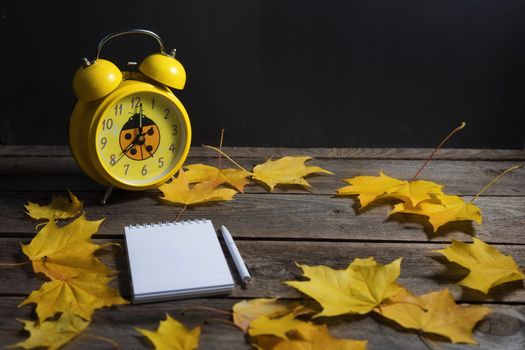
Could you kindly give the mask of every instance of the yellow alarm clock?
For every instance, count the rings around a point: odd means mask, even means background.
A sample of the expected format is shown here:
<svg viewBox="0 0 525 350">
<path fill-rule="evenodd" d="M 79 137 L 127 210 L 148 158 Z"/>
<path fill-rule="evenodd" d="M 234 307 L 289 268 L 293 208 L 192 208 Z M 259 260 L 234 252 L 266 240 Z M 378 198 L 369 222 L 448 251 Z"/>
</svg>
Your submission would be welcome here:
<svg viewBox="0 0 525 350">
<path fill-rule="evenodd" d="M 91 61 L 83 58 L 83 64 L 76 72 L 73 78 L 73 88 L 77 99 L 72 112 L 69 127 L 69 145 L 76 162 L 86 174 L 99 183 L 109 185 L 104 202 L 113 186 L 129 190 L 143 190 L 159 186 L 168 180 L 180 169 L 188 154 L 191 141 L 191 128 L 189 118 L 185 108 L 169 88 L 183 89 L 186 79 L 186 73 L 181 63 L 174 58 L 175 50 L 167 54 L 163 43 L 159 36 L 151 31 L 140 29 L 134 29 L 108 35 L 100 41 L 95 59 Z M 160 53 L 155 53 L 145 58 L 138 67 L 139 72 L 121 72 L 112 62 L 99 58 L 102 47 L 108 40 L 125 34 L 144 34 L 155 38 L 160 46 Z"/>
</svg>

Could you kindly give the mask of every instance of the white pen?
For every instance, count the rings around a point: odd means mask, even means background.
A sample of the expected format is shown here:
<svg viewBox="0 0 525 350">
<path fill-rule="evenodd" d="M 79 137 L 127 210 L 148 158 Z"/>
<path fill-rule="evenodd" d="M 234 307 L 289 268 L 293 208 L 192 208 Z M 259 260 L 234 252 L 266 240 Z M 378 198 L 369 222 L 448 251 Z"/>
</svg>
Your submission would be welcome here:
<svg viewBox="0 0 525 350">
<path fill-rule="evenodd" d="M 245 284 L 251 281 L 251 276 L 243 259 L 238 249 L 233 240 L 232 236 L 226 227 L 222 224 L 221 229 L 222 235 L 225 242 L 231 255 L 242 280 Z"/>
</svg>

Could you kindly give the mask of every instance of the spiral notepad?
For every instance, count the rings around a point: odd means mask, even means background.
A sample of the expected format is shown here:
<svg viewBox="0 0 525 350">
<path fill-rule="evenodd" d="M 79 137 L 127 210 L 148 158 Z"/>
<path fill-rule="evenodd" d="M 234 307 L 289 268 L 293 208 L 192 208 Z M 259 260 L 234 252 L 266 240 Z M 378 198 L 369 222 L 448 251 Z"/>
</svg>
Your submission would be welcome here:
<svg viewBox="0 0 525 350">
<path fill-rule="evenodd" d="M 152 224 L 125 226 L 125 233 L 126 243 L 131 274 L 132 297 L 133 303 L 219 294 L 231 292 L 234 287 L 233 279 L 217 237 L 216 232 L 210 220 L 203 219 L 178 222 L 171 222 Z"/>
</svg>

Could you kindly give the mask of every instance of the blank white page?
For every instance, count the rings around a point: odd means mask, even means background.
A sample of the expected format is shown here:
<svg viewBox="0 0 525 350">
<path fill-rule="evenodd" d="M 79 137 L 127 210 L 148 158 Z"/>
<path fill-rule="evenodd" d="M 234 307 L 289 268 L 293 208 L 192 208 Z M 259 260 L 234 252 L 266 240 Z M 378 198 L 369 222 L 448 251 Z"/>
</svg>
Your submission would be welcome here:
<svg viewBox="0 0 525 350">
<path fill-rule="evenodd" d="M 233 287 L 233 280 L 223 252 L 219 243 L 216 232 L 210 220 L 197 220 L 172 223 L 166 223 L 147 225 L 129 226 L 125 228 L 125 234 L 132 281 L 133 294 L 137 297 L 144 294 L 170 294 L 177 291 L 207 289 L 211 288 L 229 286 Z"/>
</svg>

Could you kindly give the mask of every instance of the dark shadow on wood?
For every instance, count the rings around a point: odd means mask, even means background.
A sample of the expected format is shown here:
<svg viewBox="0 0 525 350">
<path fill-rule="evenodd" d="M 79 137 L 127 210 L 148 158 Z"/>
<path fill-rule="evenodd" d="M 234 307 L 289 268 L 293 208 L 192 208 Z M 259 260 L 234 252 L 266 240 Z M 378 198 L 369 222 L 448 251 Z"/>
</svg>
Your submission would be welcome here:
<svg viewBox="0 0 525 350">
<path fill-rule="evenodd" d="M 15 253 L 11 254 L 12 258 L 5 263 L 23 263 L 27 262 L 26 264 L 18 266 L 0 267 L 0 271 L 4 269 L 22 269 L 25 274 L 27 279 L 32 279 L 36 276 L 40 277 L 44 276 L 45 281 L 45 275 L 38 273 L 36 275 L 33 269 L 32 264 L 28 257 L 24 254 L 21 249 Z M 26 244 L 30 242 L 22 242 Z"/>
<path fill-rule="evenodd" d="M 222 237 L 218 240 L 224 253 L 228 266 L 233 278 L 234 282 L 234 284 L 244 290 L 248 289 L 248 285 L 245 285 L 242 280 L 236 267 L 232 257 Z M 250 283 L 254 283 L 254 277 L 252 273 L 252 282 Z"/>
<path fill-rule="evenodd" d="M 389 216 L 385 221 L 386 222 L 395 221 L 403 225 L 403 229 L 413 230 L 414 226 L 409 226 L 410 223 L 419 225 L 421 226 L 429 241 L 435 238 L 442 238 L 451 233 L 458 232 L 462 232 L 468 235 L 473 236 L 477 235 L 471 221 L 458 221 L 450 222 L 442 226 L 435 232 L 434 232 L 432 225 L 428 221 L 428 217 L 421 215 L 402 213 L 396 213 Z"/>
<path fill-rule="evenodd" d="M 407 334 L 413 334 L 416 336 L 421 335 L 430 340 L 438 345 L 437 349 L 443 349 L 444 344 L 451 344 L 451 341 L 446 337 L 440 335 L 429 333 L 424 333 L 414 329 L 410 329 L 404 328 L 397 323 L 380 315 L 380 314 L 373 312 L 369 314 L 377 323 L 387 326 L 393 329 L 397 332 Z M 442 345 L 439 343 L 445 343 Z M 476 326 L 474 330 L 478 327 Z"/>
<path fill-rule="evenodd" d="M 412 214 L 399 213 L 395 213 L 388 216 L 383 222 L 397 222 L 402 225 L 403 225 L 403 229 L 412 230 L 416 229 L 416 227 L 423 230 L 429 240 L 435 235 L 430 224 L 428 222 L 428 218 L 424 216 Z"/>
<path fill-rule="evenodd" d="M 325 324 L 329 327 L 334 327 L 342 324 L 346 325 L 350 323 L 354 323 L 362 321 L 368 317 L 368 315 L 350 314 L 338 316 L 332 317 L 320 317 L 310 320 L 318 324 Z"/>
<path fill-rule="evenodd" d="M 124 240 L 118 242 L 120 246 L 111 245 L 103 251 L 100 250 L 96 253 L 97 257 L 102 257 L 105 255 L 112 255 L 115 263 L 114 267 L 111 267 L 117 272 L 114 276 L 114 280 L 110 283 L 113 285 L 117 285 L 119 289 L 120 294 L 131 302 L 130 295 L 131 297 L 131 280 L 128 263 L 127 250 Z"/>
<path fill-rule="evenodd" d="M 150 342 L 147 337 L 141 334 L 135 336 L 139 341 L 145 348 L 151 348 L 152 346 L 151 340 Z M 151 331 L 156 331 L 158 327 L 157 325 L 154 329 L 146 328 L 144 329 L 147 329 Z M 160 319 L 159 322 L 161 321 Z M 138 327 L 141 328 L 143 327 Z"/>
<path fill-rule="evenodd" d="M 478 300 L 482 301 L 489 300 L 500 301 L 500 302 L 504 301 L 507 296 L 515 292 L 524 288 L 523 281 L 513 281 L 496 286 L 490 289 L 488 294 L 483 293 L 483 292 L 466 287 L 462 287 L 462 294 L 460 298 L 466 300 Z M 464 299 L 468 297 L 470 299 Z"/>
<path fill-rule="evenodd" d="M 442 264 L 445 269 L 429 276 L 439 284 L 447 284 L 456 283 L 462 280 L 468 275 L 470 271 L 460 265 L 453 262 L 450 262 L 443 256 L 436 253 L 434 255 L 430 256 L 430 258 Z"/>
<path fill-rule="evenodd" d="M 160 192 L 144 191 L 129 191 L 118 189 L 114 189 L 108 199 L 106 204 L 101 204 L 101 200 L 104 194 L 105 193 L 101 192 L 99 197 L 94 194 L 90 194 L 89 198 L 85 199 L 83 198 L 79 198 L 80 200 L 84 200 L 84 204 L 87 206 L 96 207 L 106 207 L 110 208 L 112 204 L 118 204 L 130 202 L 142 199 L 143 198 L 150 198 L 154 199 L 160 195 Z"/>
<path fill-rule="evenodd" d="M 290 184 L 279 184 L 274 187 L 274 189 L 279 189 L 284 192 L 289 191 L 301 191 L 307 193 L 313 193 L 311 189 L 313 189 L 311 187 L 307 187 L 297 184 L 298 185 Z M 253 181 L 253 185 L 261 187 L 267 191 L 268 193 L 272 192 L 268 186 L 263 183 L 255 179 L 251 181 Z"/>
<path fill-rule="evenodd" d="M 368 212 L 368 211 L 376 209 L 380 207 L 385 207 L 386 205 L 389 209 L 393 209 L 394 204 L 400 203 L 400 201 L 396 199 L 392 198 L 380 198 L 370 203 L 365 207 L 363 208 L 358 208 L 357 206 L 353 209 L 355 210 L 357 215 L 363 214 Z M 356 198 L 356 205 L 358 201 Z M 386 215 L 388 216 L 388 212 Z"/>
<path fill-rule="evenodd" d="M 445 236 L 450 233 L 459 231 L 464 233 L 470 236 L 476 236 L 476 234 L 472 221 L 464 220 L 456 221 L 450 222 L 442 226 L 438 229 L 436 233 L 429 232 L 433 236 L 431 237 L 438 236 Z"/>
<path fill-rule="evenodd" d="M 519 290 L 523 289 L 523 280 L 505 283 L 497 286 L 490 289 L 488 294 L 483 293 L 483 292 L 462 286 L 462 293 L 460 299 L 463 300 L 475 300 L 481 302 L 490 300 L 491 301 L 504 301 L 507 296 Z M 470 273 L 469 269 L 463 267 L 457 263 L 448 261 L 445 256 L 435 255 L 430 257 L 443 264 L 445 268 L 445 270 L 430 276 L 433 279 L 439 284 L 457 284 L 462 280 Z"/>
<path fill-rule="evenodd" d="M 353 210 L 356 215 L 360 215 L 372 210 L 385 206 L 385 205 L 392 206 L 400 201 L 395 199 L 389 198 L 381 198 L 369 203 L 366 207 L 362 208 L 359 200 L 357 195 L 334 195 L 333 198 L 340 198 L 353 199 L 354 201 L 352 205 Z"/>
</svg>

